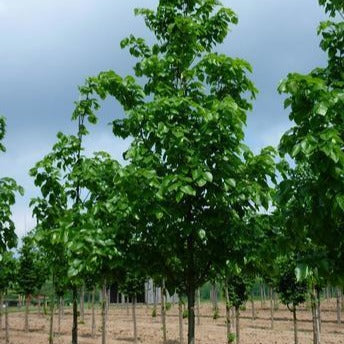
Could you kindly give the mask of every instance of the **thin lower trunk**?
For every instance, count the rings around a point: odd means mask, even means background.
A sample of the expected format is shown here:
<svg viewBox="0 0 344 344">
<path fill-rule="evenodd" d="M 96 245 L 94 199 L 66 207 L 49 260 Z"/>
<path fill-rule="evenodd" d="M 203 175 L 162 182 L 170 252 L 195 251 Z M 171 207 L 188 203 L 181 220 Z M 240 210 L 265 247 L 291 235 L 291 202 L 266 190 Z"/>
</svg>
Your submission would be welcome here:
<svg viewBox="0 0 344 344">
<path fill-rule="evenodd" d="M 85 292 L 85 288 L 83 285 L 81 289 L 80 302 L 80 314 L 81 322 L 84 323 L 84 302 Z"/>
<path fill-rule="evenodd" d="M 25 314 L 25 318 L 24 331 L 27 332 L 29 331 L 29 314 L 30 300 L 31 296 L 30 295 L 26 295 L 26 303 Z"/>
<path fill-rule="evenodd" d="M 253 293 L 252 291 L 251 298 L 251 304 L 252 320 L 254 321 L 256 318 L 255 308 L 254 297 Z"/>
<path fill-rule="evenodd" d="M 137 336 L 137 327 L 136 310 L 136 295 L 135 293 L 132 297 L 132 313 L 133 323 L 133 327 L 134 343 L 137 344 L 138 339 Z"/>
<path fill-rule="evenodd" d="M 60 337 L 61 333 L 61 322 L 62 316 L 63 302 L 63 298 L 61 295 L 59 298 L 59 302 L 58 319 L 58 334 Z"/>
<path fill-rule="evenodd" d="M 200 288 L 198 288 L 197 291 L 197 324 L 199 327 L 201 323 L 200 314 L 200 306 L 201 302 L 200 293 Z"/>
<path fill-rule="evenodd" d="M 319 329 L 319 333 L 321 333 L 321 303 L 320 289 L 318 289 L 316 290 L 317 304 L 317 320 Z"/>
<path fill-rule="evenodd" d="M 183 307 L 182 303 L 181 296 L 179 296 L 178 310 L 179 322 L 179 338 L 180 344 L 182 344 L 184 343 L 183 328 Z"/>
<path fill-rule="evenodd" d="M 226 306 L 226 319 L 227 337 L 227 343 L 230 344 L 232 343 L 231 323 L 231 317 L 230 312 L 231 308 L 229 296 L 227 284 L 225 287 Z"/>
<path fill-rule="evenodd" d="M 95 288 L 93 288 L 92 295 L 92 302 L 91 300 L 92 304 L 91 306 L 92 310 L 92 317 L 91 321 L 92 325 L 91 324 L 92 328 L 92 337 L 95 337 L 96 326 L 95 317 L 95 292 L 96 292 Z"/>
<path fill-rule="evenodd" d="M 311 303 L 312 313 L 313 333 L 313 344 L 320 344 L 320 331 L 318 313 L 317 315 L 318 311 L 316 293 L 314 287 L 311 293 Z"/>
<path fill-rule="evenodd" d="M 188 344 L 194 344 L 195 342 L 195 293 L 195 288 L 191 287 L 189 287 L 187 298 L 188 298 Z"/>
<path fill-rule="evenodd" d="M 50 302 L 50 316 L 49 333 L 49 344 L 53 344 L 54 335 L 53 333 L 54 315 L 54 296 L 53 293 Z"/>
<path fill-rule="evenodd" d="M 293 317 L 294 333 L 294 344 L 298 344 L 298 332 L 297 323 L 296 310 L 296 306 L 293 306 Z"/>
<path fill-rule="evenodd" d="M 5 344 L 9 344 L 10 343 L 9 336 L 9 320 L 8 311 L 9 305 L 7 301 L 5 303 Z"/>
<path fill-rule="evenodd" d="M 270 288 L 270 311 L 271 325 L 271 329 L 274 329 L 274 310 L 273 299 L 273 295 L 274 293 L 272 288 Z"/>
<path fill-rule="evenodd" d="M 38 297 L 38 313 L 41 317 L 42 314 L 42 310 L 41 299 L 42 298 Z"/>
<path fill-rule="evenodd" d="M 239 344 L 240 342 L 240 320 L 239 322 L 240 317 L 240 313 L 239 306 L 235 306 L 235 310 L 236 326 L 236 344 Z"/>
<path fill-rule="evenodd" d="M 129 306 L 129 298 L 127 295 L 126 300 L 127 317 L 128 316 L 130 315 Z"/>
<path fill-rule="evenodd" d="M 261 303 L 261 307 L 262 309 L 264 305 L 263 298 L 263 286 L 261 283 L 260 288 L 260 295 Z"/>
<path fill-rule="evenodd" d="M 72 335 L 72 344 L 78 344 L 78 314 L 77 295 L 77 288 L 75 287 L 74 286 L 72 294 L 73 300 L 73 316 Z"/>
<path fill-rule="evenodd" d="M 3 298 L 3 294 L 4 293 L 0 292 L 0 331 L 2 330 L 3 326 L 2 316 L 3 314 L 3 305 L 4 301 Z"/>
<path fill-rule="evenodd" d="M 106 344 L 106 320 L 107 302 L 107 294 L 106 283 L 105 281 L 102 290 L 102 344 Z"/>
<path fill-rule="evenodd" d="M 157 290 L 155 285 L 153 285 L 153 300 L 154 298 L 153 302 L 154 302 L 152 315 L 155 317 L 156 317 L 157 311 Z"/>
<path fill-rule="evenodd" d="M 336 306 L 337 318 L 337 323 L 340 324 L 341 324 L 341 289 L 337 287 L 336 290 L 336 304 L 337 308 Z"/>
<path fill-rule="evenodd" d="M 162 324 L 163 340 L 163 344 L 166 344 L 167 342 L 166 322 L 166 314 L 165 295 L 165 282 L 163 279 L 161 290 L 161 318 Z"/>
</svg>

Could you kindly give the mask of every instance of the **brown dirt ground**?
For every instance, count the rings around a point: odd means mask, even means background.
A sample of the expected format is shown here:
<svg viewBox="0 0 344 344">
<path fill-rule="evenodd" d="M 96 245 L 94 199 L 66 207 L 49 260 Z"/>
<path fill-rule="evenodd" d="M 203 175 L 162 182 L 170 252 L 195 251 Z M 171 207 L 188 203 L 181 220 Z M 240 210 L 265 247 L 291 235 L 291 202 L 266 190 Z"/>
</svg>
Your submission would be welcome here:
<svg viewBox="0 0 344 344">
<path fill-rule="evenodd" d="M 275 313 L 275 325 L 273 330 L 270 329 L 270 311 L 268 307 L 268 301 L 263 309 L 260 302 L 256 302 L 257 318 L 254 322 L 251 318 L 251 311 L 249 302 L 246 310 L 241 312 L 241 318 L 240 323 L 242 344 L 293 344 L 293 335 L 292 314 L 282 305 Z M 34 313 L 30 313 L 30 333 L 23 332 L 24 318 L 24 312 L 18 312 L 9 314 L 10 332 L 10 344 L 48 344 L 49 317 Z M 201 325 L 196 327 L 196 344 L 226 344 L 226 331 L 224 315 L 224 305 L 220 303 L 220 318 L 215 321 L 211 316 L 211 304 L 206 303 L 201 305 Z M 127 344 L 132 342 L 132 317 L 130 312 L 128 316 L 127 306 L 110 306 L 108 321 L 108 329 L 107 344 Z M 151 318 L 152 309 L 144 305 L 139 305 L 137 311 L 139 343 L 150 344 L 162 344 L 160 317 Z M 335 304 L 334 300 L 322 302 L 322 344 L 344 343 L 344 324 L 338 325 L 336 321 Z M 97 333 L 95 338 L 91 338 L 91 311 L 86 307 L 85 323 L 79 325 L 79 344 L 95 344 L 101 343 L 101 322 L 99 309 L 97 309 Z M 299 344 L 312 344 L 312 328 L 310 312 L 305 305 L 298 313 L 299 325 Z M 167 324 L 169 344 L 179 344 L 179 336 L 178 319 L 177 315 L 178 308 L 176 304 L 168 313 Z M 63 319 L 61 329 L 61 335 L 55 334 L 54 344 L 71 344 L 71 310 L 67 308 Z M 184 338 L 187 338 L 187 322 L 184 320 Z M 4 343 L 4 330 L 0 334 L 0 343 Z M 57 330 L 57 315 L 55 321 L 55 330 Z"/>
</svg>

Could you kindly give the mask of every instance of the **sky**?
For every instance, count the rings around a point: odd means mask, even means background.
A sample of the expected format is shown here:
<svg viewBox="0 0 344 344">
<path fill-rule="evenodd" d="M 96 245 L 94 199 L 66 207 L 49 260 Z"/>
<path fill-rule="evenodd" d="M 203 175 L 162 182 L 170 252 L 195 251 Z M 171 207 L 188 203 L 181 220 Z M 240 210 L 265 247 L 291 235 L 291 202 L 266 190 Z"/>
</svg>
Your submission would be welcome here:
<svg viewBox="0 0 344 344">
<path fill-rule="evenodd" d="M 152 41 L 152 36 L 146 28 L 142 19 L 134 16 L 133 9 L 137 7 L 155 8 L 158 0 L 0 0 L 0 113 L 7 118 L 6 154 L 0 155 L 0 177 L 11 176 L 25 188 L 25 196 L 18 199 L 12 211 L 17 233 L 20 238 L 34 226 L 29 207 L 29 200 L 39 194 L 28 174 L 29 169 L 50 150 L 56 139 L 56 132 L 61 131 L 72 133 L 76 131 L 76 124 L 70 120 L 74 105 L 74 101 L 78 99 L 78 85 L 82 85 L 86 77 L 111 69 L 124 76 L 132 73 L 131 68 L 135 61 L 125 50 L 121 50 L 119 44 L 122 39 L 132 33 Z M 248 116 L 246 132 L 246 143 L 256 152 L 266 145 L 277 145 L 281 136 L 292 124 L 288 118 L 288 114 L 283 108 L 283 96 L 277 94 L 277 84 L 291 72 L 307 73 L 315 67 L 325 65 L 326 57 L 319 47 L 319 39 L 316 34 L 318 23 L 325 18 L 317 0 L 223 0 L 223 4 L 235 10 L 239 17 L 239 24 L 234 27 L 218 51 L 248 60 L 253 67 L 252 78 L 260 92 L 254 103 L 254 109 Z M 91 134 L 86 141 L 87 152 L 106 150 L 122 161 L 122 154 L 130 142 L 114 138 L 108 123 L 115 118 L 123 116 L 123 112 L 116 102 L 107 102 L 100 112 L 100 123 L 91 130 Z"/>
</svg>

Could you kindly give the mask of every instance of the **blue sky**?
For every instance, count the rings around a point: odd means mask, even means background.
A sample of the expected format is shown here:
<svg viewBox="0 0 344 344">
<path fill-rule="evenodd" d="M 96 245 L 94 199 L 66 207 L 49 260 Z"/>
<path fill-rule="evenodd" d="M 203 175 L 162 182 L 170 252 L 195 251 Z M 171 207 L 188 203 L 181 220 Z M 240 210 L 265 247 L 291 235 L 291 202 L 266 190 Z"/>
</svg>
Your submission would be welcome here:
<svg viewBox="0 0 344 344">
<path fill-rule="evenodd" d="M 25 197 L 19 199 L 13 210 L 18 235 L 21 236 L 34 225 L 28 205 L 30 198 L 38 194 L 27 171 L 51 148 L 58 131 L 73 132 L 76 124 L 70 121 L 74 101 L 78 98 L 77 88 L 87 76 L 94 75 L 103 70 L 112 69 L 123 75 L 131 73 L 131 67 L 135 61 L 119 47 L 120 40 L 131 33 L 151 39 L 142 19 L 133 15 L 134 7 L 156 7 L 158 0 L 0 0 L 0 114 L 6 115 L 8 127 L 6 139 L 7 153 L 0 156 L 0 176 L 12 176 L 26 189 Z M 231 56 L 244 58 L 252 64 L 254 71 L 252 78 L 260 91 L 249 118 L 246 133 L 246 141 L 255 152 L 267 145 L 277 145 L 280 137 L 291 125 L 283 108 L 283 97 L 278 95 L 276 89 L 279 81 L 290 72 L 308 73 L 313 67 L 325 65 L 326 58 L 319 47 L 319 39 L 316 34 L 317 25 L 324 15 L 316 0 L 224 0 L 223 4 L 234 9 L 239 17 L 239 25 L 235 26 L 224 43 L 218 50 Z M 117 103 L 107 103 L 100 114 L 100 123 L 93 129 L 86 143 L 88 152 L 107 149 L 119 160 L 128 143 L 114 138 L 107 123 L 112 119 L 124 115 Z"/>
</svg>

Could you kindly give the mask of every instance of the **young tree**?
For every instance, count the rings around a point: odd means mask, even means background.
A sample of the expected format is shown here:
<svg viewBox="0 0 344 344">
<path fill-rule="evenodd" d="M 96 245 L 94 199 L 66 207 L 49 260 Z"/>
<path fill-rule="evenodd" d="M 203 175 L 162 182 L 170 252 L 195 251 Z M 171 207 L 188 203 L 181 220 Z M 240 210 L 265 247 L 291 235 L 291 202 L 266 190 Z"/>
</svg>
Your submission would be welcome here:
<svg viewBox="0 0 344 344">
<path fill-rule="evenodd" d="M 156 11 L 144 9 L 136 10 L 136 14 L 143 15 L 147 26 L 154 34 L 158 41 L 150 48 L 143 39 L 132 36 L 122 41 L 121 47 L 130 47 L 130 53 L 140 60 L 133 69 L 137 78 L 144 77 L 143 88 L 131 75 L 123 78 L 112 71 L 100 73 L 98 77 L 88 80 L 100 97 L 113 96 L 122 104 L 127 116 L 113 123 L 114 134 L 123 138 L 133 137 L 133 141 L 125 157 L 131 164 L 125 172 L 130 183 L 126 182 L 127 193 L 140 194 L 138 202 L 129 203 L 133 218 L 137 224 L 131 228 L 131 237 L 141 238 L 132 245 L 141 246 L 139 258 L 144 269 L 155 267 L 165 278 L 167 285 L 178 285 L 188 299 L 188 343 L 193 344 L 195 340 L 195 292 L 207 279 L 212 266 L 223 266 L 228 258 L 226 248 L 221 252 L 217 249 L 219 240 L 230 247 L 229 235 L 231 227 L 240 222 L 245 212 L 261 206 L 268 207 L 269 189 L 267 174 L 274 175 L 273 151 L 268 148 L 256 158 L 243 143 L 246 112 L 251 109 L 249 97 L 254 98 L 256 89 L 247 76 L 251 69 L 250 65 L 243 60 L 212 52 L 216 45 L 223 42 L 229 30 L 228 25 L 237 23 L 237 18 L 233 11 L 224 7 L 216 0 L 161 0 Z M 160 266 L 150 264 L 156 260 Z"/>
<path fill-rule="evenodd" d="M 40 290 L 47 278 L 47 266 L 44 257 L 36 245 L 33 239 L 32 235 L 28 235 L 23 238 L 23 245 L 20 250 L 19 264 L 18 271 L 17 281 L 20 290 L 23 295 L 25 295 L 26 302 L 25 317 L 25 322 L 24 329 L 27 333 L 29 330 L 29 309 L 31 301 L 31 297 Z"/>
<path fill-rule="evenodd" d="M 288 308 L 293 314 L 294 334 L 294 343 L 298 344 L 298 339 L 297 318 L 296 314 L 297 306 L 305 302 L 307 297 L 308 289 L 307 283 L 304 281 L 298 281 L 296 277 L 295 270 L 297 266 L 297 261 L 293 255 L 286 257 L 280 257 L 277 260 L 278 271 L 277 284 L 276 286 L 280 296 L 281 300 Z"/>
<path fill-rule="evenodd" d="M 3 252 L 0 258 L 0 331 L 2 331 L 3 325 L 3 317 L 2 319 L 3 311 L 3 306 L 5 302 L 6 312 L 5 317 L 8 318 L 7 310 L 8 306 L 6 298 L 7 291 L 10 286 L 15 283 L 17 275 L 17 268 L 18 268 L 16 259 L 14 257 L 12 252 L 8 251 L 7 252 Z M 5 319 L 5 329 L 6 333 L 5 334 L 6 344 L 9 343 L 8 320 Z"/>
</svg>

